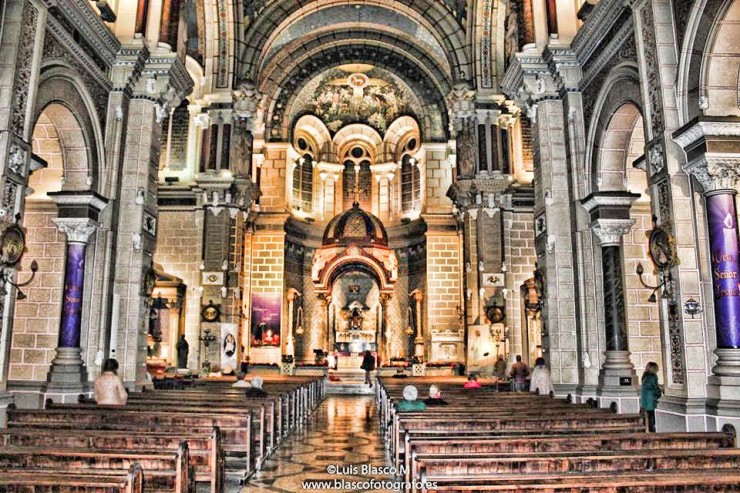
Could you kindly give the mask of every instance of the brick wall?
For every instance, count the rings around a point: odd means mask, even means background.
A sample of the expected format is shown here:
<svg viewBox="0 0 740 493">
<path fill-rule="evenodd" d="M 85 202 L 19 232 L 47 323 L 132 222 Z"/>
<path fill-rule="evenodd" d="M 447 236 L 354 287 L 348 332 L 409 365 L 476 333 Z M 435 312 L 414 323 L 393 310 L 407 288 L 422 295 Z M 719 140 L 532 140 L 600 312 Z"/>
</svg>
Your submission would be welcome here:
<svg viewBox="0 0 740 493">
<path fill-rule="evenodd" d="M 280 143 L 278 144 L 266 144 L 263 151 L 265 158 L 261 166 L 260 177 L 260 183 L 261 189 L 260 206 L 262 211 L 281 212 L 285 210 L 287 197 L 286 192 L 286 164 L 288 143 Z"/>
<path fill-rule="evenodd" d="M 426 152 L 424 171 L 421 177 L 422 181 L 421 185 L 422 189 L 425 193 L 424 210 L 428 213 L 447 213 L 451 210 L 452 202 L 446 195 L 449 188 L 452 183 L 452 174 L 453 170 L 448 166 L 448 146 L 446 143 L 440 144 L 425 143 L 424 148 Z"/>
<path fill-rule="evenodd" d="M 460 297 L 461 289 L 460 252 L 459 238 L 457 232 L 445 232 L 429 231 L 427 235 L 427 289 L 425 295 L 425 301 L 427 309 L 427 322 L 424 330 L 425 336 L 429 336 L 430 331 L 435 325 L 439 328 L 457 326 L 457 307 L 461 304 Z"/>
<path fill-rule="evenodd" d="M 15 311 L 10 359 L 9 379 L 14 380 L 27 380 L 44 381 L 55 352 L 57 344 L 61 306 L 64 264 L 65 237 L 51 220 L 57 217 L 57 207 L 51 202 L 28 202 L 24 217 L 24 225 L 27 229 L 27 242 L 28 250 L 24 256 L 20 273 L 21 279 L 27 279 L 30 263 L 34 259 L 39 263 L 39 272 L 33 284 L 23 289 L 24 293 L 28 295 L 27 299 L 17 301 Z"/>
</svg>

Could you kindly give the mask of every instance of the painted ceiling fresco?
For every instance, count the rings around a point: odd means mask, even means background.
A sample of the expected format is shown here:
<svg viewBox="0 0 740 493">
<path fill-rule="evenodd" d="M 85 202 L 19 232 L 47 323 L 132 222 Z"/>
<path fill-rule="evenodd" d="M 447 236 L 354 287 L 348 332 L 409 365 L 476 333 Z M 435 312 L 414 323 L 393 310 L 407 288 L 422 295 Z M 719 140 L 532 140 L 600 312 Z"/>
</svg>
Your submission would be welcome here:
<svg viewBox="0 0 740 493">
<path fill-rule="evenodd" d="M 392 121 L 400 116 L 411 113 L 413 97 L 405 87 L 401 87 L 388 72 L 369 65 L 354 64 L 341 66 L 324 73 L 305 94 L 301 102 L 302 112 L 314 114 L 323 121 L 331 133 L 335 133 L 344 126 L 351 123 L 364 123 L 378 130 L 383 135 Z"/>
</svg>

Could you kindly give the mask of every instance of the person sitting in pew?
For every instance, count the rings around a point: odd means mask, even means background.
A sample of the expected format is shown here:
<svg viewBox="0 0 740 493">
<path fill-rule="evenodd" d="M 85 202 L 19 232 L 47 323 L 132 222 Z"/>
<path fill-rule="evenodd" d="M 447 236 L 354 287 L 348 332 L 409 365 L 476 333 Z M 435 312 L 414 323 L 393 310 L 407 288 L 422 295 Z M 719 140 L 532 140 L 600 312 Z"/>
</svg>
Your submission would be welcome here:
<svg viewBox="0 0 740 493">
<path fill-rule="evenodd" d="M 463 387 L 466 389 L 474 389 L 481 388 L 481 385 L 476 375 L 470 374 L 468 378 Z"/>
<path fill-rule="evenodd" d="M 423 401 L 426 406 L 433 406 L 448 405 L 448 401 L 447 403 L 443 398 L 442 400 L 440 389 L 435 385 L 431 385 L 429 391 L 429 397 Z"/>
<path fill-rule="evenodd" d="M 246 390 L 246 397 L 253 397 L 260 398 L 265 397 L 269 394 L 262 388 L 263 384 L 263 379 L 258 376 L 252 379 L 250 383 L 251 387 Z"/>
<path fill-rule="evenodd" d="M 239 373 L 237 381 L 233 384 L 232 383 L 232 387 L 241 388 L 250 388 L 252 387 L 251 383 L 247 380 L 247 376 L 246 373 L 241 372 L 243 373 Z"/>
<path fill-rule="evenodd" d="M 128 394 L 117 372 L 119 365 L 116 359 L 111 358 L 104 361 L 101 375 L 95 380 L 94 387 L 94 391 L 95 399 L 98 405 L 112 405 L 121 406 L 126 405 Z"/>
<path fill-rule="evenodd" d="M 535 366 L 531 374 L 530 387 L 530 393 L 538 393 L 541 395 L 548 395 L 554 391 L 551 375 L 545 364 L 545 359 L 541 357 L 538 357 L 535 362 Z"/>
<path fill-rule="evenodd" d="M 418 391 L 415 386 L 409 385 L 403 388 L 403 400 L 396 404 L 396 410 L 399 412 L 405 412 L 422 411 L 426 409 L 425 403 L 417 400 L 418 395 Z"/>
</svg>

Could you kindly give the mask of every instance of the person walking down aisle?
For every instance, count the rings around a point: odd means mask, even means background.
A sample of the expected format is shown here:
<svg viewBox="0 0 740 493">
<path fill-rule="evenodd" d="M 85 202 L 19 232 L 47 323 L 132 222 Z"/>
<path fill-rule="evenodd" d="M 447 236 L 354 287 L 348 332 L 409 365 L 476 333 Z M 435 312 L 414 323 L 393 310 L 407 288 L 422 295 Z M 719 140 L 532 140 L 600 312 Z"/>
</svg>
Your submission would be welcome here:
<svg viewBox="0 0 740 493">
<path fill-rule="evenodd" d="M 661 397 L 662 393 L 658 383 L 658 379 L 657 374 L 659 370 L 658 364 L 654 362 L 649 362 L 646 367 L 641 380 L 642 389 L 641 390 L 641 406 L 645 413 L 649 432 L 655 432 L 655 410 L 657 406 L 657 400 Z"/>
<path fill-rule="evenodd" d="M 372 354 L 370 350 L 367 350 L 364 355 L 361 367 L 365 372 L 365 382 L 368 386 L 372 386 L 372 383 L 370 379 L 370 374 L 375 368 L 375 359 Z"/>
<path fill-rule="evenodd" d="M 526 378 L 529 374 L 529 370 L 526 364 L 522 362 L 522 358 L 521 355 L 516 355 L 516 363 L 512 366 L 510 375 L 512 378 L 512 390 L 517 391 L 525 391 L 527 382 L 526 383 Z"/>
</svg>

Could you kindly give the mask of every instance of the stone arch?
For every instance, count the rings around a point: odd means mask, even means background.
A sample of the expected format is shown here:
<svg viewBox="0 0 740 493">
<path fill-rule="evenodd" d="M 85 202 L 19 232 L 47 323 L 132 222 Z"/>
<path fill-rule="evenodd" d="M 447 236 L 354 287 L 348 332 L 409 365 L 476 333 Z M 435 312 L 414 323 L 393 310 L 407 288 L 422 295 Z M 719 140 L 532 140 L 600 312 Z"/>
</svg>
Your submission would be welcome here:
<svg viewBox="0 0 740 493">
<path fill-rule="evenodd" d="M 59 135 L 70 144 L 75 143 L 75 147 L 79 149 L 84 145 L 84 170 L 82 166 L 83 154 L 79 155 L 78 164 L 72 170 L 76 175 L 67 180 L 64 190 L 92 190 L 107 196 L 108 181 L 112 178 L 106 174 L 105 156 L 103 132 L 93 100 L 84 84 L 71 69 L 61 66 L 52 66 L 42 70 L 36 101 L 36 108 L 31 129 L 35 127 L 37 120 L 48 107 L 53 108 L 52 112 L 58 123 L 69 130 L 66 135 Z M 85 175 L 82 179 L 79 178 L 84 171 Z"/>
<path fill-rule="evenodd" d="M 367 125 L 361 124 L 352 124 L 344 127 L 338 131 L 333 140 L 333 147 L 335 153 L 341 160 L 346 153 L 347 149 L 358 144 L 367 149 L 371 158 L 371 162 L 375 162 L 382 153 L 383 143 L 381 136 L 372 128 Z"/>
<path fill-rule="evenodd" d="M 689 13 L 680 54 L 677 85 L 680 124 L 683 125 L 704 113 L 717 116 L 740 115 L 740 53 L 736 34 L 728 33 L 729 23 L 740 19 L 740 0 L 696 0 Z"/>
<path fill-rule="evenodd" d="M 597 181 L 601 173 L 599 160 L 605 133 L 613 117 L 620 107 L 627 105 L 633 105 L 642 114 L 642 102 L 639 78 L 636 68 L 632 64 L 620 66 L 611 71 L 603 85 L 595 102 L 591 119 L 588 123 L 585 158 L 585 167 L 583 175 L 584 181 L 579 184 L 580 198 L 584 198 L 594 191 L 599 189 Z"/>
<path fill-rule="evenodd" d="M 444 48 L 455 78 L 464 72 L 468 77 L 471 73 L 470 63 L 464 49 L 466 42 L 465 31 L 455 20 L 442 2 L 431 0 L 404 0 L 394 1 L 392 7 L 387 0 L 365 0 L 358 6 L 369 5 L 378 6 L 420 21 Z M 317 9 L 317 5 L 312 3 L 302 5 L 284 0 L 271 2 L 259 12 L 255 12 L 254 19 L 245 24 L 246 33 L 242 41 L 243 47 L 240 59 L 241 66 L 238 72 L 239 78 L 247 80 L 255 80 L 258 74 L 260 63 L 274 32 L 286 29 L 291 24 Z M 329 0 L 320 4 L 319 9 L 326 9 L 347 3 L 342 0 Z"/>
<path fill-rule="evenodd" d="M 330 134 L 324 123 L 317 117 L 313 115 L 304 115 L 297 120 L 293 128 L 293 133 L 292 138 L 293 146 L 299 153 L 302 151 L 297 144 L 298 139 L 303 137 L 313 146 L 315 154 L 314 157 L 316 161 L 323 160 L 328 161 L 332 161 L 332 152 L 331 145 L 332 139 Z"/>
<path fill-rule="evenodd" d="M 420 149 L 421 135 L 419 126 L 415 119 L 409 116 L 404 116 L 394 120 L 388 128 L 383 139 L 384 161 L 399 161 L 406 143 L 411 139 L 417 139 L 417 144 L 416 149 Z"/>
</svg>

